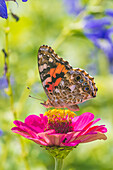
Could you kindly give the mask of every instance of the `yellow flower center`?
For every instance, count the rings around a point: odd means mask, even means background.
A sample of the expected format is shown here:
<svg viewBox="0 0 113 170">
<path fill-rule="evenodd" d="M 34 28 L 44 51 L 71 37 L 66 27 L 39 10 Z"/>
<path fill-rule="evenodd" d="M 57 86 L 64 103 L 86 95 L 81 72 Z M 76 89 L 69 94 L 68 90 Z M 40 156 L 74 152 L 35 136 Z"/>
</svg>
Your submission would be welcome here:
<svg viewBox="0 0 113 170">
<path fill-rule="evenodd" d="M 73 119 L 76 115 L 75 113 L 69 110 L 55 109 L 51 110 L 50 110 L 46 112 L 45 113 L 45 114 L 48 118 L 48 125 L 46 129 L 44 130 L 47 130 L 54 129 L 56 133 L 66 133 L 72 131 L 73 129 L 71 125 L 72 121 L 72 117 Z"/>
</svg>

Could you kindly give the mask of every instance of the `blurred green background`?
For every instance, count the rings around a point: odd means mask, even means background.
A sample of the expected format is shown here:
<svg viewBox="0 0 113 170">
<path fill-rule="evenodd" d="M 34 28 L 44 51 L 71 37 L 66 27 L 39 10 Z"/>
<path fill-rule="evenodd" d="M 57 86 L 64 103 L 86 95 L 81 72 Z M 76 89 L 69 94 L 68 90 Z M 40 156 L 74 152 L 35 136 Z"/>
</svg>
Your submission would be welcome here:
<svg viewBox="0 0 113 170">
<path fill-rule="evenodd" d="M 33 96 L 37 97 L 41 97 L 46 100 L 47 98 L 42 86 L 39 75 L 37 64 L 37 53 L 40 46 L 44 44 L 53 47 L 58 55 L 69 62 L 74 68 L 78 67 L 84 69 L 89 72 L 89 74 L 95 77 L 95 81 L 98 89 L 97 97 L 79 105 L 81 110 L 76 113 L 79 115 L 85 112 L 91 112 L 95 114 L 95 118 L 101 118 L 100 124 L 105 124 L 108 129 L 107 135 L 108 139 L 105 141 L 97 141 L 85 144 L 81 144 L 68 155 L 64 162 L 64 170 L 113 170 L 113 95 L 113 74 L 110 74 L 108 68 L 108 62 L 104 53 L 100 50 L 97 55 L 92 59 L 90 56 L 94 46 L 82 33 L 73 29 L 67 34 L 62 34 L 62 31 L 67 31 L 70 25 L 75 22 L 75 17 L 68 14 L 62 0 L 44 0 L 30 1 L 23 3 L 19 0 L 18 5 L 10 1 L 9 8 L 21 18 L 17 23 L 9 14 L 9 26 L 10 30 L 9 35 L 9 68 L 11 76 L 12 86 L 14 97 L 14 106 L 19 120 L 24 121 L 25 117 L 31 114 L 38 114 L 43 113 L 47 110 L 40 104 L 40 101 L 32 99 L 28 97 L 29 93 Z M 54 169 L 54 160 L 47 152 L 31 141 L 21 138 L 21 141 L 24 146 L 22 152 L 19 136 L 11 132 L 11 128 L 13 127 L 13 122 L 14 118 L 11 110 L 9 97 L 5 93 L 8 89 L 0 90 L 0 127 L 3 131 L 3 136 L 0 137 L 0 165 L 5 170 L 26 170 L 25 163 L 27 167 L 26 161 L 27 159 L 31 170 L 50 170 Z M 4 56 L 1 51 L 5 46 L 5 34 L 4 30 L 6 26 L 6 20 L 1 18 L 0 19 L 0 77 L 2 77 L 4 70 Z M 112 0 L 105 1 L 103 0 L 101 4 L 102 9 L 112 8 L 113 4 Z M 96 64 L 96 70 L 88 69 L 89 64 Z M 89 1 L 95 9 L 96 0 Z M 27 88 L 28 85 L 31 89 L 30 92 Z"/>
</svg>

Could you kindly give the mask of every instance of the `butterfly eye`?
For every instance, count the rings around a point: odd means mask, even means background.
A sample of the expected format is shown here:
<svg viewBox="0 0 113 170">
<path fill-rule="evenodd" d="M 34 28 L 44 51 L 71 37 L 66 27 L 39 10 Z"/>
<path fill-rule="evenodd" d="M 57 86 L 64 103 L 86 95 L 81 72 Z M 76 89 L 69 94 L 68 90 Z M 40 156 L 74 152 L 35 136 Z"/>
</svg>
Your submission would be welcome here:
<svg viewBox="0 0 113 170">
<path fill-rule="evenodd" d="M 84 91 L 89 91 L 89 87 L 87 86 L 88 87 L 84 87 Z"/>
<path fill-rule="evenodd" d="M 82 79 L 78 82 L 83 83 L 84 80 Z"/>
</svg>

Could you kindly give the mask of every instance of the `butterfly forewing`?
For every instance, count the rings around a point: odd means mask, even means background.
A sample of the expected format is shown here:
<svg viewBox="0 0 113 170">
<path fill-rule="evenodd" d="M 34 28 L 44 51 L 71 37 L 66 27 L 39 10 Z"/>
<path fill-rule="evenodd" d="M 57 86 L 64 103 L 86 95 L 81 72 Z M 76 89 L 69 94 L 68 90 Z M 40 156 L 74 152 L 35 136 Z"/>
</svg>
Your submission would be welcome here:
<svg viewBox="0 0 113 170">
<path fill-rule="evenodd" d="M 68 71 L 69 70 L 72 68 L 68 63 L 69 62 L 65 61 L 59 57 L 58 56 L 51 47 L 49 47 L 44 45 L 40 47 L 38 53 L 38 63 L 40 75 L 41 79 L 44 89 L 46 92 L 47 93 L 48 93 L 52 94 L 54 89 L 56 88 L 61 80 Z"/>
</svg>

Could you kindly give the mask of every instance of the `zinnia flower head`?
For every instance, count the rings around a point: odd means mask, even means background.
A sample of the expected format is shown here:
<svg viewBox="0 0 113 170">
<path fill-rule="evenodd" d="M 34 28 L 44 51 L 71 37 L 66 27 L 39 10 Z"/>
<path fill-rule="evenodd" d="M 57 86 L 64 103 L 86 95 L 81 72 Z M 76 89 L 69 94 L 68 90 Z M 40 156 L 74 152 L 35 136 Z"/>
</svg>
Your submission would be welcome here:
<svg viewBox="0 0 113 170">
<path fill-rule="evenodd" d="M 100 120 L 100 118 L 93 120 L 95 116 L 91 113 L 87 112 L 79 116 L 76 116 L 75 113 L 68 110 L 54 109 L 45 113 L 45 115 L 41 114 L 39 116 L 35 115 L 30 115 L 26 118 L 24 123 L 15 119 L 14 124 L 18 127 L 13 127 L 12 130 L 15 133 L 17 133 L 37 143 L 38 144 L 46 146 L 75 146 L 81 143 L 83 143 L 90 142 L 95 140 L 100 139 L 106 140 L 107 138 L 105 134 L 103 134 L 107 132 L 105 125 L 99 125 L 93 126 L 94 124 Z"/>
<path fill-rule="evenodd" d="M 38 144 L 39 144 L 43 147 L 45 147 L 48 152 L 52 154 L 52 156 L 63 159 L 67 156 L 69 152 L 79 144 L 82 143 L 90 142 L 95 140 L 100 139 L 106 140 L 107 138 L 105 134 L 103 134 L 107 132 L 105 125 L 99 125 L 93 126 L 94 124 L 100 120 L 100 118 L 93 121 L 94 117 L 95 116 L 91 113 L 87 112 L 82 114 L 83 115 L 78 116 L 73 112 L 68 110 L 54 109 L 46 112 L 45 115 L 41 114 L 39 116 L 35 115 L 30 115 L 25 119 L 24 123 L 15 119 L 14 124 L 18 127 L 13 127 L 12 130 L 15 133 L 17 133 L 33 141 Z"/>
</svg>

